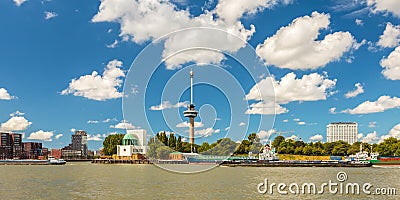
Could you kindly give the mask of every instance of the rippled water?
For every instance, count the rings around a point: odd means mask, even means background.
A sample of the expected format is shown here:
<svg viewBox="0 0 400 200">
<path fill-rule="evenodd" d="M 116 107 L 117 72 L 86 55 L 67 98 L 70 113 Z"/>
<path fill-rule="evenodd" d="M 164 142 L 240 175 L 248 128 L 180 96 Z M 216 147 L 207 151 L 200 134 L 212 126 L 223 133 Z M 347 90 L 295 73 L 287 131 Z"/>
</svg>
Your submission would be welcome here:
<svg viewBox="0 0 400 200">
<path fill-rule="evenodd" d="M 274 168 L 218 167 L 212 170 L 195 174 L 181 174 L 169 172 L 152 165 L 111 165 L 84 163 L 69 163 L 64 166 L 0 166 L 0 199 L 125 199 L 229 199 L 350 199 L 359 198 L 364 199 L 368 198 L 379 199 L 400 199 L 400 168 L 315 168 Z M 347 173 L 347 182 L 356 182 L 360 184 L 370 183 L 375 187 L 387 187 L 396 188 L 397 196 L 357 195 L 332 194 L 314 195 L 299 194 L 299 195 L 261 194 L 257 192 L 257 185 L 268 178 L 269 183 L 300 183 L 311 182 L 317 185 L 331 180 L 338 182 L 336 176 L 341 170 Z"/>
</svg>

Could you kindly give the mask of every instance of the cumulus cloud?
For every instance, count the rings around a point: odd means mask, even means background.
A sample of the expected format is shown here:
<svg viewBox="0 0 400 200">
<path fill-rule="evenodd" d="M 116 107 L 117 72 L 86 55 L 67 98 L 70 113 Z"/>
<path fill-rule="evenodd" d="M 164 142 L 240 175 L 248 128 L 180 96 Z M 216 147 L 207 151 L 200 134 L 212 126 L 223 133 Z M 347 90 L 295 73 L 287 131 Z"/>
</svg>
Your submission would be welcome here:
<svg viewBox="0 0 400 200">
<path fill-rule="evenodd" d="M 336 107 L 333 107 L 329 109 L 329 113 L 334 114 L 336 114 Z"/>
<path fill-rule="evenodd" d="M 33 122 L 30 122 L 22 116 L 13 116 L 7 121 L 1 124 L 0 129 L 0 130 L 7 131 L 23 131 L 27 129 L 32 123 Z"/>
<path fill-rule="evenodd" d="M 400 1 L 396 0 L 367 0 L 367 5 L 372 9 L 370 10 L 374 13 L 381 12 L 387 13 L 391 13 L 395 16 L 400 17 Z"/>
<path fill-rule="evenodd" d="M 240 121 L 239 126 L 245 126 L 247 124 L 243 122 L 241 122 Z"/>
<path fill-rule="evenodd" d="M 359 141 L 366 143 L 374 143 L 378 142 L 379 138 L 377 135 L 377 132 L 375 131 L 371 133 L 370 133 L 365 136 L 362 135 L 364 134 L 359 135 Z"/>
<path fill-rule="evenodd" d="M 168 101 L 164 101 L 159 105 L 155 105 L 150 107 L 150 110 L 161 110 L 173 108 L 186 107 L 190 103 L 186 101 L 184 102 L 179 102 L 175 104 L 172 104 Z"/>
<path fill-rule="evenodd" d="M 274 77 L 267 77 L 258 82 L 255 86 L 252 87 L 246 97 L 247 100 L 258 100 L 259 102 L 252 104 L 246 112 L 248 114 L 279 114 L 289 112 L 286 108 L 282 107 L 281 104 L 286 104 L 290 102 L 299 101 L 299 102 L 325 100 L 335 86 L 337 79 L 330 80 L 326 74 L 322 75 L 315 73 L 307 75 L 303 75 L 302 78 L 296 78 L 296 74 L 291 72 L 282 77 L 280 81 L 275 79 Z"/>
<path fill-rule="evenodd" d="M 108 48 L 115 48 L 118 44 L 119 42 L 116 40 L 113 40 L 115 41 L 111 44 L 105 46 Z"/>
<path fill-rule="evenodd" d="M 286 68 L 296 70 L 316 69 L 322 67 L 331 62 L 339 60 L 345 52 L 349 52 L 352 48 L 356 49 L 359 46 L 352 35 L 348 32 L 337 32 L 326 35 L 323 40 L 318 40 L 319 35 L 321 30 L 327 29 L 330 23 L 330 15 L 328 14 L 313 12 L 310 16 L 306 16 L 295 19 L 292 23 L 285 27 L 280 28 L 275 35 L 266 39 L 263 44 L 259 44 L 256 49 L 256 52 L 259 57 L 265 60 L 268 65 L 273 65 L 280 68 Z"/>
<path fill-rule="evenodd" d="M 386 110 L 396 108 L 400 108 L 400 98 L 396 97 L 384 96 L 380 96 L 377 101 L 372 102 L 370 101 L 366 101 L 360 104 L 356 107 L 353 109 L 347 109 L 342 111 L 342 113 L 357 114 L 367 114 L 372 113 L 383 112 Z"/>
<path fill-rule="evenodd" d="M 283 122 L 286 123 L 290 120 L 287 119 L 284 119 Z"/>
<path fill-rule="evenodd" d="M 122 120 L 121 122 L 115 125 L 111 125 L 110 128 L 120 129 L 124 129 L 131 130 L 139 127 L 136 127 L 132 124 L 125 120 Z"/>
<path fill-rule="evenodd" d="M 55 136 L 55 140 L 56 138 L 57 140 L 63 136 L 63 134 L 58 134 Z"/>
<path fill-rule="evenodd" d="M 0 100 L 10 100 L 16 98 L 12 96 L 11 96 L 5 88 L 0 88 Z"/>
<path fill-rule="evenodd" d="M 388 22 L 385 29 L 383 33 L 383 35 L 381 35 L 377 44 L 378 45 L 382 47 L 388 48 L 392 48 L 398 46 L 400 43 L 400 25 L 394 26 L 392 23 Z"/>
<path fill-rule="evenodd" d="M 233 23 L 239 19 L 245 14 L 254 14 L 259 11 L 261 11 L 266 8 L 269 8 L 280 3 L 283 4 L 288 4 L 292 2 L 292 0 L 254 0 L 250 1 L 246 0 L 237 0 L 233 1 L 229 0 L 219 0 L 217 5 L 216 8 L 216 12 L 220 18 L 221 17 L 224 21 L 230 22 L 228 23 Z"/>
<path fill-rule="evenodd" d="M 310 137 L 309 140 L 312 141 L 322 141 L 323 140 L 323 136 L 321 134 L 317 134 L 315 135 Z"/>
<path fill-rule="evenodd" d="M 291 135 L 290 137 L 286 137 L 285 139 L 286 141 L 289 140 L 295 140 L 293 141 L 300 139 L 299 137 L 295 135 Z"/>
<path fill-rule="evenodd" d="M 306 123 L 307 122 L 300 121 L 296 123 L 299 125 L 305 125 Z"/>
<path fill-rule="evenodd" d="M 392 52 L 390 54 L 387 58 L 385 58 L 380 61 L 380 65 L 381 65 L 383 69 L 382 73 L 387 79 L 394 80 L 400 80 L 400 46 L 399 46 Z"/>
<path fill-rule="evenodd" d="M 345 94 L 345 98 L 353 98 L 359 95 L 360 94 L 364 93 L 364 91 L 363 87 L 361 83 L 356 83 L 355 85 L 356 89 L 352 91 L 350 91 Z"/>
<path fill-rule="evenodd" d="M 13 0 L 16 6 L 20 6 L 28 0 Z"/>
<path fill-rule="evenodd" d="M 52 141 L 51 137 L 52 137 L 54 133 L 51 131 L 46 131 L 40 130 L 36 132 L 32 132 L 28 138 L 29 139 L 34 140 L 51 141 Z"/>
<path fill-rule="evenodd" d="M 270 139 L 271 135 L 276 133 L 276 130 L 275 129 L 271 129 L 267 131 L 263 130 L 260 130 L 257 134 L 260 139 L 262 143 L 264 143 L 268 141 Z"/>
<path fill-rule="evenodd" d="M 298 121 L 302 121 L 298 118 L 294 118 L 293 121 L 300 122 Z"/>
<path fill-rule="evenodd" d="M 193 46 L 217 49 L 230 52 L 235 52 L 246 45 L 244 41 L 248 41 L 255 31 L 255 27 L 251 24 L 247 30 L 239 19 L 244 13 L 253 14 L 263 9 L 281 2 L 285 4 L 289 3 L 289 0 L 271 0 L 261 1 L 259 0 L 250 2 L 242 0 L 228 2 L 224 0 L 218 2 L 215 10 L 210 11 L 206 10 L 198 16 L 193 16 L 188 9 L 181 9 L 169 1 L 165 0 L 143 0 L 139 1 L 123 0 L 102 0 L 98 12 L 92 19 L 93 22 L 114 22 L 120 24 L 120 37 L 128 37 L 134 42 L 140 44 L 149 40 L 153 40 L 172 32 L 193 27 L 209 27 L 224 30 L 244 40 L 242 41 L 228 37 L 227 38 L 225 33 L 217 34 L 207 34 L 207 31 L 190 31 L 183 34 L 177 33 L 166 39 L 164 46 L 163 58 L 167 58 L 174 53 L 180 50 Z M 190 62 L 201 63 L 219 63 L 226 57 L 221 53 L 202 50 L 194 50 L 189 52 L 183 52 L 165 60 L 168 69 L 173 69 L 180 68 L 182 64 Z M 232 6 L 235 8 L 233 11 Z"/>
<path fill-rule="evenodd" d="M 54 12 L 45 11 L 45 13 L 44 11 L 45 17 L 43 17 L 47 20 L 54 18 L 58 16 L 58 14 Z"/>
<path fill-rule="evenodd" d="M 206 129 L 196 130 L 195 132 L 195 136 L 204 137 L 208 137 L 212 135 L 213 133 L 217 133 L 215 132 L 217 131 L 212 128 L 204 128 Z"/>
<path fill-rule="evenodd" d="M 186 122 L 182 122 L 176 125 L 176 127 L 180 128 L 189 127 L 190 124 L 189 123 L 185 121 Z M 194 126 L 195 128 L 198 127 L 202 127 L 205 125 L 201 122 L 194 122 Z"/>
<path fill-rule="evenodd" d="M 100 134 L 94 135 L 88 134 L 87 139 L 89 141 L 101 141 L 102 139 Z"/>
<path fill-rule="evenodd" d="M 90 124 L 97 124 L 100 122 L 96 120 L 88 120 L 87 123 Z"/>
<path fill-rule="evenodd" d="M 392 137 L 399 139 L 400 139 L 400 124 L 398 124 L 392 128 L 387 135 L 382 136 L 381 138 L 382 140 L 387 138 Z"/>
<path fill-rule="evenodd" d="M 122 97 L 123 95 L 117 88 L 121 87 L 122 81 L 121 77 L 125 76 L 124 70 L 121 70 L 122 62 L 117 60 L 111 60 L 107 65 L 102 75 L 100 75 L 94 70 L 91 75 L 86 75 L 82 76 L 77 79 L 73 79 L 69 84 L 68 88 L 61 92 L 62 95 L 72 94 L 75 96 L 81 96 L 89 99 L 101 101 L 118 98 Z"/>
</svg>

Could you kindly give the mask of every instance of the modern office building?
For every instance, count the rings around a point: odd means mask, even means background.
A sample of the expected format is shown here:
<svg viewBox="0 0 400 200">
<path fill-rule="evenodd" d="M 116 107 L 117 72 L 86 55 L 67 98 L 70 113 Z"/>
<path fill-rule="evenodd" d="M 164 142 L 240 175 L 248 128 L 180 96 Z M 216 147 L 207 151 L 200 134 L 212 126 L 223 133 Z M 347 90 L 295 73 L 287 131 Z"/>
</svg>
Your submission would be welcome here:
<svg viewBox="0 0 400 200">
<path fill-rule="evenodd" d="M 0 133 L 0 159 L 18 159 L 22 157 L 23 150 L 22 141 L 22 134 L 14 133 Z"/>
<path fill-rule="evenodd" d="M 61 149 L 62 157 L 66 159 L 83 159 L 87 158 L 88 154 L 87 139 L 87 135 L 86 131 L 81 130 L 77 130 L 71 137 L 71 144 L 68 145 Z"/>
<path fill-rule="evenodd" d="M 37 159 L 40 157 L 38 156 L 43 156 L 43 152 L 42 143 L 36 142 L 24 142 L 23 145 L 23 158 L 26 159 Z"/>
<path fill-rule="evenodd" d="M 347 142 L 350 144 L 354 144 L 352 143 L 357 142 L 358 128 L 358 124 L 355 122 L 335 122 L 327 125 L 327 132 L 326 130 L 327 136 L 327 142 L 335 142 L 340 140 L 343 141 Z"/>
</svg>

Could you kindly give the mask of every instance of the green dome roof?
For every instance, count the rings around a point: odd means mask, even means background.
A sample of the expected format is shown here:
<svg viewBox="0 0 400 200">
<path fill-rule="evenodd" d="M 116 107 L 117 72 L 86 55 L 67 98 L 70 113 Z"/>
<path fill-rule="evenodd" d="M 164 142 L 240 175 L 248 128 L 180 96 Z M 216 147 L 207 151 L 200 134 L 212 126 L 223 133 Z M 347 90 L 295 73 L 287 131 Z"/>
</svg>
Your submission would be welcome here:
<svg viewBox="0 0 400 200">
<path fill-rule="evenodd" d="M 125 135 L 122 140 L 122 145 L 138 145 L 138 137 L 136 135 L 132 134 L 125 134 Z"/>
</svg>

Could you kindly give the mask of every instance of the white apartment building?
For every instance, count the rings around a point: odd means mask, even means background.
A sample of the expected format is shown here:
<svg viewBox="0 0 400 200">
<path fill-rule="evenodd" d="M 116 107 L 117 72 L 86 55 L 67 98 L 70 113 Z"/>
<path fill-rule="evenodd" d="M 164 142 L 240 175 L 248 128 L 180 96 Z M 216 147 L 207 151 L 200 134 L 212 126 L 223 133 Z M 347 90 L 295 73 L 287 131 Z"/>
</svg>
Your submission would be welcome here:
<svg viewBox="0 0 400 200">
<path fill-rule="evenodd" d="M 327 132 L 326 130 L 327 136 L 327 142 L 335 142 L 341 140 L 349 143 L 350 144 L 354 144 L 352 143 L 357 142 L 358 128 L 358 124 L 355 122 L 335 122 L 327 125 Z"/>
</svg>

